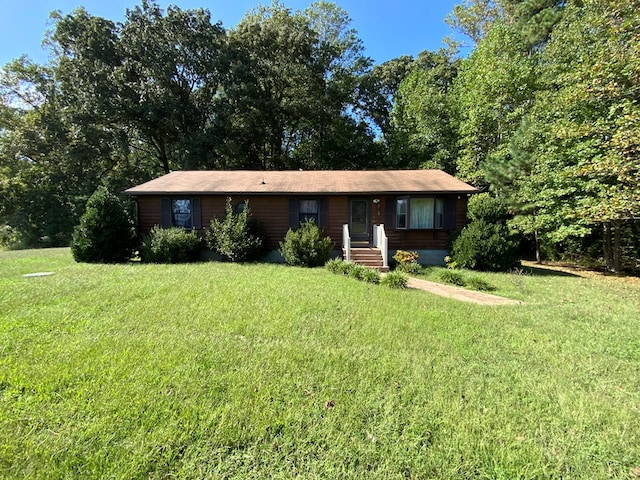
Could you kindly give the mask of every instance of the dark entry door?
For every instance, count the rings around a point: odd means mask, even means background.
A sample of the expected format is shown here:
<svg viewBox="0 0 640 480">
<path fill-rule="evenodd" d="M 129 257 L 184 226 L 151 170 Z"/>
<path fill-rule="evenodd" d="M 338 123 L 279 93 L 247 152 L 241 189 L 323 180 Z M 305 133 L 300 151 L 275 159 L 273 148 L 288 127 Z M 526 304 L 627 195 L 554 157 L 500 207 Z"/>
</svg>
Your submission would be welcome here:
<svg viewBox="0 0 640 480">
<path fill-rule="evenodd" d="M 369 242 L 370 238 L 369 229 L 369 198 L 352 198 L 349 202 L 349 230 L 352 241 L 361 242 Z"/>
</svg>

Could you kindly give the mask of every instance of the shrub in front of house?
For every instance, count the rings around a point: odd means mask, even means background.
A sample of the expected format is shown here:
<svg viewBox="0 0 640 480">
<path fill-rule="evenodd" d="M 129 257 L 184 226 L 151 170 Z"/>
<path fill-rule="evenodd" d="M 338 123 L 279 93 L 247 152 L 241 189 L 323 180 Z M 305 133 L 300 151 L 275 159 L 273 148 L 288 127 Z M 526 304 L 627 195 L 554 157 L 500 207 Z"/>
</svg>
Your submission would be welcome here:
<svg viewBox="0 0 640 480">
<path fill-rule="evenodd" d="M 519 251 L 519 238 L 505 225 L 508 214 L 507 209 L 502 201 L 493 197 L 487 193 L 475 195 L 469 200 L 468 209 L 468 216 L 470 223 L 461 230 L 451 244 L 450 255 L 452 262 L 457 268 L 490 271 L 507 271 L 520 266 Z"/>
<path fill-rule="evenodd" d="M 388 273 L 381 279 L 380 284 L 386 286 L 390 288 L 399 289 L 403 289 L 407 288 L 408 278 L 406 274 L 402 272 L 396 270 Z"/>
<path fill-rule="evenodd" d="M 136 246 L 136 234 L 134 224 L 124 203 L 116 196 L 112 194 L 104 187 L 99 187 L 87 202 L 86 209 L 73 233 L 71 245 L 71 252 L 76 262 L 99 263 L 120 263 L 128 261 L 132 256 Z"/>
<path fill-rule="evenodd" d="M 280 242 L 280 252 L 287 264 L 294 266 L 313 267 L 322 266 L 329 260 L 334 244 L 330 237 L 324 236 L 322 231 L 312 219 L 303 223 L 297 230 L 289 229 L 283 242 Z"/>
<path fill-rule="evenodd" d="M 237 262 L 251 261 L 257 258 L 263 253 L 265 238 L 257 221 L 252 219 L 248 200 L 244 202 L 243 207 L 235 213 L 232 207 L 232 199 L 228 197 L 226 203 L 225 215 L 222 219 L 214 218 L 205 233 L 205 237 L 208 248 L 216 252 L 228 261 Z"/>
<path fill-rule="evenodd" d="M 403 272 L 407 274 L 414 275 L 419 274 L 423 272 L 423 267 L 418 263 L 419 255 L 417 252 L 413 251 L 398 250 L 393 257 L 396 263 L 396 270 Z"/>
<path fill-rule="evenodd" d="M 365 267 L 363 272 L 361 272 L 359 279 L 367 283 L 376 284 L 380 283 L 381 279 L 380 271 L 374 269 Z"/>
<path fill-rule="evenodd" d="M 413 251 L 397 250 L 393 258 L 398 264 L 413 263 L 417 263 L 419 258 L 419 254 L 417 252 Z"/>
<path fill-rule="evenodd" d="M 451 257 L 458 268 L 473 269 L 487 271 L 507 271 L 520 266 L 519 251 L 519 240 L 512 236 L 507 226 L 500 224 L 486 222 L 481 219 L 470 223 L 462 230 L 457 238 L 453 241 L 451 249 Z"/>
<path fill-rule="evenodd" d="M 396 266 L 396 270 L 405 273 L 409 275 L 418 275 L 424 272 L 424 267 L 420 264 L 416 262 L 407 262 L 405 263 L 401 263 Z"/>
<path fill-rule="evenodd" d="M 350 262 L 345 262 L 341 257 L 336 257 L 329 260 L 325 264 L 325 268 L 330 272 L 334 274 L 346 274 L 347 269 Z"/>
<path fill-rule="evenodd" d="M 176 227 L 166 228 L 155 226 L 148 235 L 145 236 L 140 249 L 140 253 L 141 261 L 148 263 L 184 263 L 196 261 L 198 258 L 202 247 L 201 240 L 195 232 Z"/>
<path fill-rule="evenodd" d="M 380 283 L 381 277 L 380 272 L 374 269 L 368 268 L 362 265 L 349 261 L 345 261 L 340 258 L 335 258 L 328 261 L 325 266 L 331 273 L 348 276 L 368 283 L 376 284 Z"/>
</svg>

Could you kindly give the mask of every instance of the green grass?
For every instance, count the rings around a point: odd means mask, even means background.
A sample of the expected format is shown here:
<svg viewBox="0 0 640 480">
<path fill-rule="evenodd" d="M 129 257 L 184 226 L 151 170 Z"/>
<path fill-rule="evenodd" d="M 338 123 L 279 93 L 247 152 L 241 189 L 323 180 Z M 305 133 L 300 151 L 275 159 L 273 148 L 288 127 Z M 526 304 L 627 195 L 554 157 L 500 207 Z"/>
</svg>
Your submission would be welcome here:
<svg viewBox="0 0 640 480">
<path fill-rule="evenodd" d="M 452 479 L 475 478 L 636 478 L 640 459 L 640 284 L 631 280 L 547 275 L 482 274 L 482 278 L 498 288 L 494 293 L 526 301 L 523 306 L 491 307 L 462 303 L 414 290 L 394 290 L 331 274 L 323 269 L 300 269 L 282 266 L 209 263 L 186 265 L 75 265 L 67 249 L 0 253 L 0 478 L 433 478 Z M 55 270 L 53 277 L 23 278 L 23 273 Z"/>
</svg>

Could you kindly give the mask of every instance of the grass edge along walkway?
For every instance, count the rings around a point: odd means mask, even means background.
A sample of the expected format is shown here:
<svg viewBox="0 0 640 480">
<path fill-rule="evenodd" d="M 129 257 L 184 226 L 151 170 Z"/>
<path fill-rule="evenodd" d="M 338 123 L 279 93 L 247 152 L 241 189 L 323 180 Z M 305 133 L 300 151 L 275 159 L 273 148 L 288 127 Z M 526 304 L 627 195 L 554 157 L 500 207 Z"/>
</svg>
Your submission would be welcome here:
<svg viewBox="0 0 640 480">
<path fill-rule="evenodd" d="M 407 284 L 409 288 L 419 289 L 444 297 L 454 299 L 459 301 L 483 305 L 522 305 L 524 302 L 499 296 L 448 285 L 438 283 L 413 277 L 409 277 Z"/>
</svg>

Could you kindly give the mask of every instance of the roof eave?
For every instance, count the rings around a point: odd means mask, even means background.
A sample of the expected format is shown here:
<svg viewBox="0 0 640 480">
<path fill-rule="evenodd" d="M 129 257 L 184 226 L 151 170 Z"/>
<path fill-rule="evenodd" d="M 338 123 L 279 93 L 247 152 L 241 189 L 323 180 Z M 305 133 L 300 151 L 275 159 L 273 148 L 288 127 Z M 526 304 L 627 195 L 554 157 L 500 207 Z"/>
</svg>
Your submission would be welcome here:
<svg viewBox="0 0 640 480">
<path fill-rule="evenodd" d="M 347 191 L 325 192 L 301 191 L 273 191 L 267 192 L 245 191 L 230 191 L 226 192 L 200 191 L 134 191 L 130 189 L 123 191 L 124 194 L 132 196 L 158 196 L 167 195 L 176 196 L 180 195 L 187 196 L 217 196 L 226 195 L 230 196 L 237 195 L 267 196 L 276 195 L 294 195 L 298 196 L 311 195 L 333 196 L 344 195 L 400 195 L 423 194 L 474 194 L 479 192 L 479 189 L 452 190 L 422 190 L 400 191 Z"/>
</svg>

